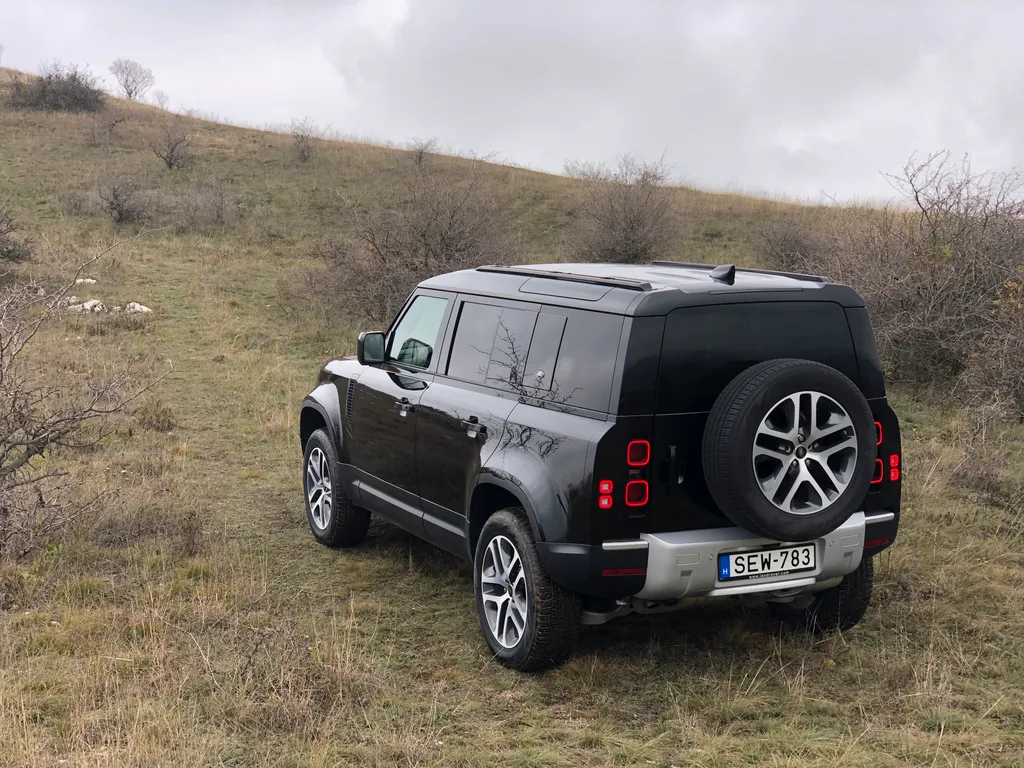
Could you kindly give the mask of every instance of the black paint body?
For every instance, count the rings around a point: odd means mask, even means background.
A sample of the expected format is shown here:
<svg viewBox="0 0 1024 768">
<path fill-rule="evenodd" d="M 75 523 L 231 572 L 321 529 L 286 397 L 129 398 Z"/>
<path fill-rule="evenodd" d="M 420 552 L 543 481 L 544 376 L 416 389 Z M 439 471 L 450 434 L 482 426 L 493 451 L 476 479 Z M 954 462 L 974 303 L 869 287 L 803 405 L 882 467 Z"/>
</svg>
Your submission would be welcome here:
<svg viewBox="0 0 1024 768">
<path fill-rule="evenodd" d="M 317 387 L 303 401 L 301 442 L 317 428 L 326 428 L 336 443 L 345 490 L 359 505 L 463 558 L 470 559 L 486 516 L 506 506 L 525 508 L 547 570 L 559 583 L 588 595 L 617 599 L 637 593 L 643 586 L 644 575 L 606 575 L 602 572 L 645 568 L 645 550 L 602 550 L 602 541 L 632 539 L 646 533 L 732 526 L 716 507 L 705 484 L 700 455 L 705 419 L 720 391 L 740 371 L 763 360 L 786 357 L 819 361 L 840 370 L 861 388 L 882 428 L 881 458 L 900 453 L 899 423 L 886 401 L 883 378 L 867 311 L 852 288 L 805 277 L 738 269 L 732 284 L 711 278 L 708 266 L 668 264 L 641 266 L 564 264 L 518 270 L 467 270 L 430 279 L 417 288 L 403 314 L 418 295 L 447 299 L 438 335 L 425 368 L 394 361 L 362 366 L 355 357 L 332 361 L 321 370 Z M 472 362 L 478 343 L 462 350 L 454 339 L 464 316 L 466 338 L 487 338 L 490 331 L 477 319 L 489 311 L 500 314 L 495 339 L 512 336 L 511 327 L 532 335 L 532 345 L 510 362 L 483 355 L 477 368 Z M 901 483 L 886 476 L 865 497 L 863 511 L 893 511 L 895 520 L 869 525 L 867 553 L 874 554 L 893 542 L 898 527 Z M 627 443 L 638 438 L 651 442 L 651 461 L 642 468 L 626 466 Z M 625 505 L 624 487 L 631 478 L 649 481 L 649 503 L 636 508 Z M 612 509 L 598 509 L 598 481 L 612 481 Z M 402 312 L 387 335 L 390 345 Z M 544 377 L 528 380 L 539 369 Z"/>
</svg>

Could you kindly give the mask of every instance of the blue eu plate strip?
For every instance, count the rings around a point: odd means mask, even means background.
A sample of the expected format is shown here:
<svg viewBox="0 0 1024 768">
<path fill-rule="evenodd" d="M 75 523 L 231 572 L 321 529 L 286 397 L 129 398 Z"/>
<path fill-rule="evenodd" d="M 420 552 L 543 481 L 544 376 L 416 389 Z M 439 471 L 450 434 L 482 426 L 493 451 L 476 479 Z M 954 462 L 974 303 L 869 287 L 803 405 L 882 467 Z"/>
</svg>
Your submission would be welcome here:
<svg viewBox="0 0 1024 768">
<path fill-rule="evenodd" d="M 724 580 L 730 578 L 730 560 L 729 556 L 719 556 L 719 563 L 720 579 Z"/>
</svg>

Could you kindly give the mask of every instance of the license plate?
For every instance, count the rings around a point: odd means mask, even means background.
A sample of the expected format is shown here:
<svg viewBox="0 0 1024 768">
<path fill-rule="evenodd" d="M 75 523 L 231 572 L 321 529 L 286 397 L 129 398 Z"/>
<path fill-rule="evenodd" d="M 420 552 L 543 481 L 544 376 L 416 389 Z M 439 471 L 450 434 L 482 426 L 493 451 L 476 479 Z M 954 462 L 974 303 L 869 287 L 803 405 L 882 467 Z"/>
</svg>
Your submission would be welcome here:
<svg viewBox="0 0 1024 768">
<path fill-rule="evenodd" d="M 765 578 L 797 572 L 813 570 L 816 566 L 816 549 L 814 543 L 801 545 L 725 554 L 719 554 L 719 581 Z"/>
</svg>

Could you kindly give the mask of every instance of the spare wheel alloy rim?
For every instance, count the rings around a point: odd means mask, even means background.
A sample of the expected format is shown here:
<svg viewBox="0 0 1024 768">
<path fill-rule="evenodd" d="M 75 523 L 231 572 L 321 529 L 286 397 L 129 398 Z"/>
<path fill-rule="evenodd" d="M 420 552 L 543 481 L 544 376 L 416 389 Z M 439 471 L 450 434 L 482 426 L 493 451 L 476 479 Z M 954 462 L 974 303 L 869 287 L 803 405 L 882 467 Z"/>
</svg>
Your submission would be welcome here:
<svg viewBox="0 0 1024 768">
<path fill-rule="evenodd" d="M 524 634 L 528 618 L 528 592 L 526 579 L 521 558 L 513 542 L 503 535 L 497 535 L 489 542 L 484 553 L 480 569 L 480 587 L 484 612 L 491 634 L 503 648 L 510 649 L 518 645 Z"/>
<path fill-rule="evenodd" d="M 827 509 L 844 494 L 856 471 L 858 457 L 857 436 L 853 422 L 846 410 L 832 397 L 816 391 L 803 391 L 786 396 L 772 407 L 762 421 L 754 437 L 752 460 L 754 474 L 763 495 L 778 509 L 792 515 L 811 515 Z"/>
</svg>

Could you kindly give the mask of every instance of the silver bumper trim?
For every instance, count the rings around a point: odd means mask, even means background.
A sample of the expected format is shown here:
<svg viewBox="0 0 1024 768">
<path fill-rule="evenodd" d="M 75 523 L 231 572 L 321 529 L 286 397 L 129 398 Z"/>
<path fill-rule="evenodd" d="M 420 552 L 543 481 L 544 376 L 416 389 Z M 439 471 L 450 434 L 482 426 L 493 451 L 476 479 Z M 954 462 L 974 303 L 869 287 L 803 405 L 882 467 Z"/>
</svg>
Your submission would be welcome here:
<svg viewBox="0 0 1024 768">
<path fill-rule="evenodd" d="M 887 522 L 895 519 L 895 514 L 892 512 L 883 512 L 881 513 L 875 513 L 865 516 L 865 523 L 867 524 Z"/>
<path fill-rule="evenodd" d="M 601 548 L 606 551 L 637 550 L 649 548 L 649 542 L 640 538 L 639 540 L 624 540 L 604 541 Z"/>
<path fill-rule="evenodd" d="M 740 583 L 721 582 L 718 577 L 718 554 L 727 551 L 755 550 L 782 543 L 757 536 L 737 527 L 641 535 L 649 547 L 646 581 L 643 588 L 635 597 L 651 600 L 665 600 L 696 596 L 728 596 L 807 587 L 820 582 L 840 578 L 854 571 L 860 564 L 864 547 L 865 515 L 858 511 L 837 529 L 816 540 L 816 569 L 807 573 L 787 574 Z M 872 516 L 871 522 L 879 522 L 879 516 Z"/>
</svg>

